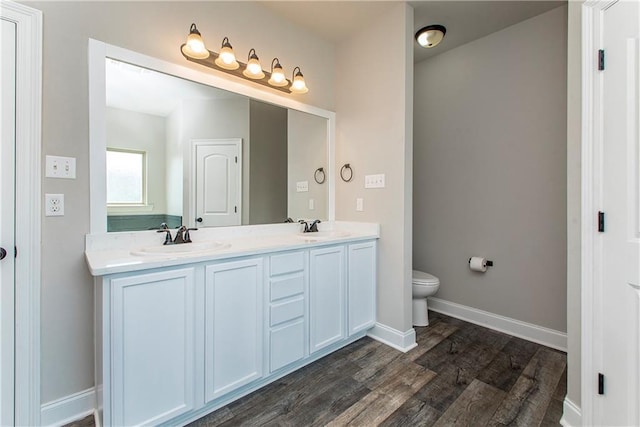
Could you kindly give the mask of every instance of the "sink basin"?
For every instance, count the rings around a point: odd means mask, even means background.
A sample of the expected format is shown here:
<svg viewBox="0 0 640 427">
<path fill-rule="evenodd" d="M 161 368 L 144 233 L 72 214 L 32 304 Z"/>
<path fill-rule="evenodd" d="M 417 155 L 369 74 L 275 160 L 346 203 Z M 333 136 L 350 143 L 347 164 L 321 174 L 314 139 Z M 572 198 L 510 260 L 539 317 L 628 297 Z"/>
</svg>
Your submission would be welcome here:
<svg viewBox="0 0 640 427">
<path fill-rule="evenodd" d="M 342 238 L 349 237 L 351 233 L 343 231 L 320 231 L 318 232 L 300 233 L 295 236 L 299 238 L 308 242 L 312 242 L 325 240 Z"/>
<path fill-rule="evenodd" d="M 163 245 L 144 247 L 137 250 L 131 251 L 131 255 L 142 256 L 174 255 L 187 255 L 199 253 L 206 253 L 213 252 L 228 248 L 232 245 L 228 243 L 213 241 L 201 242 L 181 244 L 171 245 Z"/>
</svg>

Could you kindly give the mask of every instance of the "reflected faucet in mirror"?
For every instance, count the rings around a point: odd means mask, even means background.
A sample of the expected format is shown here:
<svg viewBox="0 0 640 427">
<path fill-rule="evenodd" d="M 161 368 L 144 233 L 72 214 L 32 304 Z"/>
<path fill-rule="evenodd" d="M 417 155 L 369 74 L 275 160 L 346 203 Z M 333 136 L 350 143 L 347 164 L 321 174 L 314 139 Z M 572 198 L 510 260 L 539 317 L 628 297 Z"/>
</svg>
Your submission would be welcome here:
<svg viewBox="0 0 640 427">
<path fill-rule="evenodd" d="M 159 233 L 166 232 L 165 239 L 163 245 L 181 244 L 188 243 L 192 243 L 190 236 L 190 231 L 196 231 L 198 228 L 189 228 L 183 225 L 178 228 L 175 237 L 172 241 L 171 231 L 165 222 L 161 224 L 161 229 L 156 231 Z"/>
</svg>

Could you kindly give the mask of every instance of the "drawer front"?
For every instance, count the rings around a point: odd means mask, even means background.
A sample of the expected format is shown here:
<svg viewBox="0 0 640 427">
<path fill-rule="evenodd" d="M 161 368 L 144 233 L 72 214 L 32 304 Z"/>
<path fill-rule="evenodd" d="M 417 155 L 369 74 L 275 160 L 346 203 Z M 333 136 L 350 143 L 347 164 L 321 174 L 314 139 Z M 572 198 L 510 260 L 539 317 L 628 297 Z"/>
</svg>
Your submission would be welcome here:
<svg viewBox="0 0 640 427">
<path fill-rule="evenodd" d="M 274 326 L 287 321 L 295 319 L 304 315 L 304 299 L 301 297 L 294 300 L 276 304 L 272 304 L 270 308 L 270 326 Z"/>
<path fill-rule="evenodd" d="M 301 318 L 301 321 L 270 331 L 270 371 L 273 372 L 289 364 L 302 359 L 304 356 L 304 345 L 305 341 L 304 328 L 304 322 Z"/>
<path fill-rule="evenodd" d="M 272 276 L 295 272 L 304 270 L 304 252 L 300 251 L 296 252 L 274 255 L 270 257 L 270 274 Z"/>
<path fill-rule="evenodd" d="M 300 273 L 286 277 L 271 279 L 270 284 L 270 301 L 275 301 L 284 298 L 290 297 L 304 292 L 304 275 L 301 271 Z"/>
</svg>

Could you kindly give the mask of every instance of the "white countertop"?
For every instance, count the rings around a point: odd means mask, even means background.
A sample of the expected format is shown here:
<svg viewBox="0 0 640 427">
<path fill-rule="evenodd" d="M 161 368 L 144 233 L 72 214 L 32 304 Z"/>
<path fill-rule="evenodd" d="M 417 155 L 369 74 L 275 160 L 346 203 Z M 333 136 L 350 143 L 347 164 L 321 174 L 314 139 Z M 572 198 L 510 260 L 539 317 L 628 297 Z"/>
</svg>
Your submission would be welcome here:
<svg viewBox="0 0 640 427">
<path fill-rule="evenodd" d="M 163 248 L 165 234 L 150 231 L 86 234 L 85 249 L 85 256 L 91 274 L 97 276 L 179 265 L 280 251 L 307 248 L 345 242 L 374 239 L 379 237 L 379 225 L 371 223 L 332 221 L 319 224 L 319 233 L 302 233 L 300 224 L 277 224 L 233 227 L 205 228 L 190 232 L 193 243 L 183 244 Z M 165 249 L 189 252 L 163 253 L 155 253 Z M 174 236 L 176 230 L 171 230 Z"/>
</svg>

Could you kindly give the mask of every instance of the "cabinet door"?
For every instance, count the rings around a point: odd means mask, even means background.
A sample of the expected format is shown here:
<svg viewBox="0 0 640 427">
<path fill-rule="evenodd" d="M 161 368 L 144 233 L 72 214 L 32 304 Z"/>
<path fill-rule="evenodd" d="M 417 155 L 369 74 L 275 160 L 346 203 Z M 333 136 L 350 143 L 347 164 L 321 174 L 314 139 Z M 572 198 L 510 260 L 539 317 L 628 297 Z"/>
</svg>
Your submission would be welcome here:
<svg viewBox="0 0 640 427">
<path fill-rule="evenodd" d="M 205 297 L 206 301 L 205 314 L 205 400 L 209 402 L 227 393 L 262 377 L 263 373 L 263 286 L 264 280 L 262 259 L 251 259 L 239 261 L 218 263 L 206 267 Z"/>
<path fill-rule="evenodd" d="M 349 335 L 362 331 L 374 326 L 376 317 L 376 242 L 367 242 L 365 243 L 353 244 L 348 246 L 348 315 Z"/>
<path fill-rule="evenodd" d="M 338 246 L 313 250 L 310 251 L 310 294 L 309 298 L 310 310 L 310 352 L 312 353 L 345 338 L 345 257 L 344 246 Z"/>
<path fill-rule="evenodd" d="M 112 415 L 113 425 L 127 426 L 138 425 L 156 425 L 186 412 L 194 408 L 194 268 L 174 270 L 119 278 L 111 280 L 111 293 L 112 307 L 111 312 L 112 386 Z"/>
</svg>

